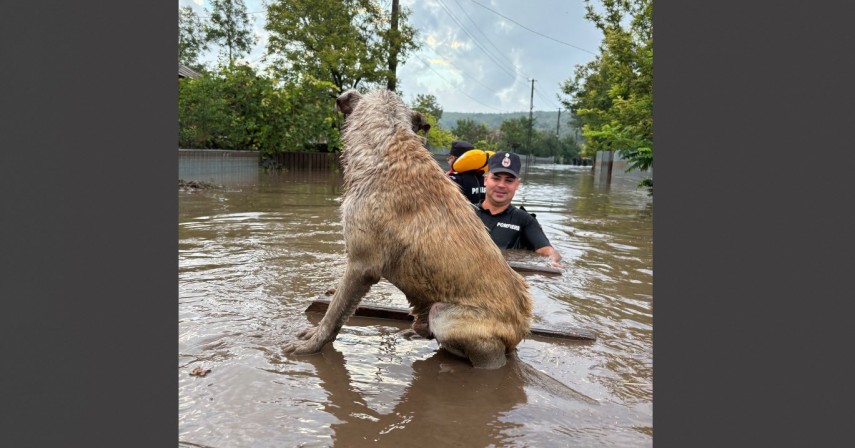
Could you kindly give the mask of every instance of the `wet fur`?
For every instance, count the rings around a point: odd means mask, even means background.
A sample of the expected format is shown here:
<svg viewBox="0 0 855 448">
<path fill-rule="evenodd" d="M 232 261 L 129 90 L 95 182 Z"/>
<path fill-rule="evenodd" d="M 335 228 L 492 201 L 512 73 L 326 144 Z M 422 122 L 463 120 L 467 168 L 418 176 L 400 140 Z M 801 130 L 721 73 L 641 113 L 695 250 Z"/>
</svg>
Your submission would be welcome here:
<svg viewBox="0 0 855 448">
<path fill-rule="evenodd" d="M 448 178 L 415 132 L 426 124 L 421 116 L 408 109 L 394 93 L 382 90 L 361 94 L 351 89 L 337 99 L 338 108 L 347 116 L 343 136 L 344 193 L 341 209 L 348 264 L 327 312 L 319 324 L 298 334 L 301 340 L 284 346 L 285 353 L 305 354 L 318 352 L 326 343 L 332 341 L 372 285 L 384 277 L 404 293 L 417 319 L 414 328 L 420 334 L 435 337 L 442 347 L 452 353 L 469 359 L 475 367 L 498 368 L 506 363 L 506 357 L 528 333 L 531 319 L 531 300 L 525 280 L 511 269 L 456 184 Z"/>
</svg>

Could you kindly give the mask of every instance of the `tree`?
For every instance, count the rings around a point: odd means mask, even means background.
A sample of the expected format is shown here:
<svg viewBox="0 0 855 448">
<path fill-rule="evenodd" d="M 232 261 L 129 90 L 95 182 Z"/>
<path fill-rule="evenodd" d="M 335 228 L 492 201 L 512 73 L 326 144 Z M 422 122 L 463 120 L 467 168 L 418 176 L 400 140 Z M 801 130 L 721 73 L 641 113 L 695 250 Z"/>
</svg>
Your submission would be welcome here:
<svg viewBox="0 0 855 448">
<path fill-rule="evenodd" d="M 628 169 L 647 170 L 653 163 L 653 116 L 652 78 L 653 58 L 652 35 L 652 0 L 601 0 L 605 11 L 600 13 L 586 0 L 586 18 L 592 21 L 605 35 L 599 54 L 595 60 L 585 65 L 576 67 L 575 76 L 562 83 L 562 91 L 573 98 L 561 102 L 573 111 L 582 126 L 582 133 L 586 140 L 586 154 L 599 150 L 615 150 L 630 163 Z M 646 179 L 641 183 L 649 188 L 652 193 L 652 180 Z"/>
<path fill-rule="evenodd" d="M 203 73 L 202 77 L 194 79 L 186 78 L 179 80 L 178 112 L 179 130 L 179 148 L 204 149 L 214 148 L 227 149 L 221 147 L 223 140 L 222 136 L 227 134 L 227 126 L 230 121 L 227 102 L 221 92 L 220 85 L 212 73 Z"/>
<path fill-rule="evenodd" d="M 219 72 L 207 73 L 196 79 L 183 79 L 179 81 L 179 147 L 248 150 L 257 150 L 267 153 L 311 150 L 318 143 L 326 143 L 331 147 L 339 146 L 339 136 L 332 110 L 329 106 L 329 94 L 335 87 L 327 83 L 314 82 L 281 84 L 271 78 L 259 75 L 249 66 L 232 65 L 222 67 Z"/>
<path fill-rule="evenodd" d="M 461 139 L 473 143 L 483 140 L 486 141 L 489 134 L 489 129 L 486 124 L 469 119 L 457 120 L 456 126 L 451 131 Z"/>
<path fill-rule="evenodd" d="M 427 148 L 433 152 L 439 148 L 445 149 L 450 148 L 451 142 L 455 140 L 455 136 L 450 131 L 443 129 L 436 118 L 431 113 L 421 111 L 431 127 L 426 136 L 427 138 Z"/>
<path fill-rule="evenodd" d="M 266 29 L 271 33 L 268 42 L 268 54 L 274 57 L 279 76 L 284 79 L 311 78 L 330 82 L 338 88 L 338 94 L 350 88 L 385 85 L 389 78 L 389 54 L 397 54 L 398 62 L 402 62 L 408 52 L 416 48 L 414 29 L 406 24 L 408 12 L 403 7 L 399 12 L 397 30 L 391 29 L 389 16 L 372 0 L 277 0 L 268 5 Z"/>
<path fill-rule="evenodd" d="M 387 90 L 395 92 L 397 89 L 397 77 L 396 73 L 398 62 L 398 57 L 401 52 L 400 44 L 401 43 L 399 27 L 400 9 L 399 0 L 392 0 L 390 27 L 387 37 L 389 45 L 387 81 Z"/>
<path fill-rule="evenodd" d="M 487 126 L 487 132 L 482 138 L 472 142 L 475 147 L 479 149 L 485 150 L 500 151 L 499 144 L 501 134 L 502 133 L 498 130 L 491 129 Z"/>
<path fill-rule="evenodd" d="M 567 135 L 563 137 L 558 137 L 554 131 L 534 130 L 532 146 L 532 154 L 538 157 L 552 157 L 555 163 L 569 163 L 573 158 L 578 156 L 580 149 L 573 136 Z"/>
<path fill-rule="evenodd" d="M 519 117 L 514 119 L 505 120 L 500 127 L 501 136 L 499 142 L 499 147 L 503 150 L 507 150 L 518 153 L 526 148 L 526 144 L 528 140 L 529 125 L 529 121 L 528 117 Z"/>
<path fill-rule="evenodd" d="M 576 157 L 580 156 L 581 149 L 575 137 L 571 135 L 565 135 L 560 140 L 559 152 L 558 157 L 559 158 L 558 162 L 568 164 Z"/>
<path fill-rule="evenodd" d="M 198 60 L 199 55 L 207 49 L 207 44 L 204 33 L 204 25 L 201 20 L 189 6 L 179 7 L 179 36 L 178 47 L 179 63 L 196 70 L 200 72 L 202 67 Z"/>
<path fill-rule="evenodd" d="M 216 43 L 224 47 L 229 65 L 233 64 L 235 59 L 250 52 L 251 47 L 255 41 L 252 31 L 252 24 L 244 4 L 243 0 L 211 0 L 212 9 L 210 13 L 210 23 L 206 28 L 206 40 Z"/>
<path fill-rule="evenodd" d="M 438 120 L 442 119 L 443 110 L 441 106 L 439 105 L 435 96 L 431 94 L 417 94 L 415 99 L 411 105 L 411 109 L 424 113 L 429 113 Z"/>
<path fill-rule="evenodd" d="M 410 105 L 411 110 L 421 112 L 432 128 L 426 133 L 428 149 L 432 151 L 438 148 L 449 148 L 452 141 L 456 138 L 450 131 L 443 129 L 439 123 L 439 118 L 442 114 L 442 108 L 438 103 L 434 95 L 426 94 L 418 94 L 415 99 Z"/>
</svg>

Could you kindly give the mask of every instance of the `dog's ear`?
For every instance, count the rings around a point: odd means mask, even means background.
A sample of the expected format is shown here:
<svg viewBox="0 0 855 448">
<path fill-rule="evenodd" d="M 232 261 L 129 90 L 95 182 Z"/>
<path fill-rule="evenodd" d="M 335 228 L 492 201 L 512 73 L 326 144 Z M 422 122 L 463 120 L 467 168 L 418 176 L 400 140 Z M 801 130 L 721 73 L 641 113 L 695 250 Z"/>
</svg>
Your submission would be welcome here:
<svg viewBox="0 0 855 448">
<path fill-rule="evenodd" d="M 336 106 L 337 110 L 341 111 L 344 115 L 348 115 L 352 113 L 362 96 L 357 90 L 353 89 L 349 89 L 337 97 L 336 102 Z"/>
<path fill-rule="evenodd" d="M 421 130 L 423 130 L 427 133 L 431 127 L 429 123 L 421 113 L 414 111 L 411 118 L 412 122 L 412 127 L 413 131 L 417 133 Z"/>
</svg>

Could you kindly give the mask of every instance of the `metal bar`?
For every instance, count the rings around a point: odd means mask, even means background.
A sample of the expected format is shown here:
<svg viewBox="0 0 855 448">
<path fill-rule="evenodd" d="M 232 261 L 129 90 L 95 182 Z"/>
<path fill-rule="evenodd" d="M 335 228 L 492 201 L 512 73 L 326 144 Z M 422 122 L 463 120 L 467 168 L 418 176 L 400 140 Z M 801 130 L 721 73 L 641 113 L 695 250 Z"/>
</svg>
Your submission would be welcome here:
<svg viewBox="0 0 855 448">
<path fill-rule="evenodd" d="M 379 318 L 407 321 L 412 321 L 413 317 L 409 312 L 409 310 L 369 304 L 360 304 L 355 311 L 354 315 L 362 317 Z M 544 337 L 580 340 L 595 341 L 597 337 L 595 332 L 588 330 L 573 328 L 548 328 L 537 325 L 531 325 L 531 334 Z M 307 313 L 325 313 L 329 307 L 330 299 L 323 297 L 319 297 L 313 301 L 305 311 Z"/>
</svg>

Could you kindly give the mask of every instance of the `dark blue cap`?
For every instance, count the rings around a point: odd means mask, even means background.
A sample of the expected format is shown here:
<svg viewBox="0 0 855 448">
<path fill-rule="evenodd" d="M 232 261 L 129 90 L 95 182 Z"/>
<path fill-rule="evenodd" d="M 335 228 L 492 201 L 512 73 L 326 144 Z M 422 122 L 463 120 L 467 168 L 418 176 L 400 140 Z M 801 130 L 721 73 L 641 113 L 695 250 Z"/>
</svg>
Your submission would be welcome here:
<svg viewBox="0 0 855 448">
<path fill-rule="evenodd" d="M 511 174 L 516 177 L 519 177 L 521 166 L 521 162 L 520 157 L 516 154 L 508 152 L 498 152 L 491 156 L 488 162 L 488 173 L 506 173 Z"/>
<path fill-rule="evenodd" d="M 448 155 L 459 157 L 469 150 L 474 149 L 474 146 L 470 143 L 466 141 L 453 141 L 451 145 L 451 149 Z"/>
</svg>

